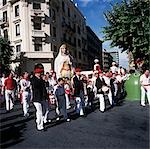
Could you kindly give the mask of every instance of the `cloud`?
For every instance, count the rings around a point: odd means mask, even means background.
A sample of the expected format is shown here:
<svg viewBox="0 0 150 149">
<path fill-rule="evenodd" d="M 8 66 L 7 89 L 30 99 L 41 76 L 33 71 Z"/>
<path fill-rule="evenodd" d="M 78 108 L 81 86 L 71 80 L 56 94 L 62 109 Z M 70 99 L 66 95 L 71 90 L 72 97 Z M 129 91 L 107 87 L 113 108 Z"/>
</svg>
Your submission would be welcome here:
<svg viewBox="0 0 150 149">
<path fill-rule="evenodd" d="M 83 7 L 85 7 L 91 2 L 98 2 L 100 0 L 79 0 L 82 4 Z"/>
</svg>

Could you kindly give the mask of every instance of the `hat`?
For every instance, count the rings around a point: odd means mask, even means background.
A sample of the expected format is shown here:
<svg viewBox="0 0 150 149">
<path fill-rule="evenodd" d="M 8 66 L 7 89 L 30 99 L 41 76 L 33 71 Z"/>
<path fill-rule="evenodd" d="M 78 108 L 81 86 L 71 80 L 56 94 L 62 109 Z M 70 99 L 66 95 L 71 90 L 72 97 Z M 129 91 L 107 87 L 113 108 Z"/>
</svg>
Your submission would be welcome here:
<svg viewBox="0 0 150 149">
<path fill-rule="evenodd" d="M 34 69 L 34 73 L 43 73 L 44 71 L 44 69 L 39 68 L 35 68 L 37 69 Z"/>
<path fill-rule="evenodd" d="M 97 59 L 95 59 L 94 62 L 97 63 L 100 61 Z"/>
<path fill-rule="evenodd" d="M 81 69 L 80 68 L 76 68 L 75 71 L 76 72 L 81 72 Z"/>
<path fill-rule="evenodd" d="M 39 63 L 35 65 L 34 68 L 34 73 L 43 73 L 44 72 L 44 68 L 42 64 L 40 63 Z"/>
<path fill-rule="evenodd" d="M 94 70 L 94 74 L 98 74 L 100 72 L 98 70 Z"/>
<path fill-rule="evenodd" d="M 112 62 L 112 65 L 116 65 L 116 63 L 114 62 Z"/>
</svg>

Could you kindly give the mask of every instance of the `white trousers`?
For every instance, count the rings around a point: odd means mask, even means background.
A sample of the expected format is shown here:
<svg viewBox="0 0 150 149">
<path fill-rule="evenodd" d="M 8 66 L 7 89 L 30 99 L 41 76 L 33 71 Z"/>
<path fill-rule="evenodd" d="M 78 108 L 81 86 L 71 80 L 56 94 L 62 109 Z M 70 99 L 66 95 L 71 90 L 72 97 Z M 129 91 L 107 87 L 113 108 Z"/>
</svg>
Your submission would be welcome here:
<svg viewBox="0 0 150 149">
<path fill-rule="evenodd" d="M 37 128 L 38 130 L 42 130 L 44 128 L 43 125 L 43 119 L 42 108 L 42 104 L 38 102 L 33 102 L 34 105 L 36 109 L 36 120 Z"/>
<path fill-rule="evenodd" d="M 14 90 L 5 90 L 5 94 L 6 106 L 6 110 L 8 111 L 12 109 L 13 109 L 13 107 L 14 105 L 12 100 L 14 100 Z"/>
<path fill-rule="evenodd" d="M 86 108 L 88 104 L 88 96 L 86 94 L 84 97 L 84 102 Z"/>
<path fill-rule="evenodd" d="M 77 97 L 75 98 L 76 102 L 76 112 L 80 114 L 81 116 L 84 115 L 83 110 L 83 108 L 82 103 L 83 105 L 81 98 L 79 97 Z"/>
<path fill-rule="evenodd" d="M 30 93 L 28 92 L 23 92 L 22 94 L 22 98 L 23 110 L 25 116 L 28 112 L 29 108 L 29 103 Z"/>
<path fill-rule="evenodd" d="M 99 99 L 100 107 L 100 111 L 103 112 L 104 112 L 105 108 L 105 102 L 104 95 L 102 94 L 97 94 L 97 98 Z M 109 89 L 108 98 L 111 105 L 112 105 L 112 94 L 110 90 Z"/>
<path fill-rule="evenodd" d="M 118 88 L 118 86 L 115 82 L 114 86 L 115 90 L 114 92 L 114 96 L 118 95 L 117 94 Z"/>
<path fill-rule="evenodd" d="M 70 108 L 70 104 L 69 95 L 67 94 L 65 94 L 66 100 L 66 109 L 69 109 Z"/>
<path fill-rule="evenodd" d="M 146 90 L 147 89 L 146 91 L 141 85 L 141 105 L 145 105 L 145 94 L 147 94 L 148 103 L 150 106 L 150 86 L 146 86 Z"/>
</svg>

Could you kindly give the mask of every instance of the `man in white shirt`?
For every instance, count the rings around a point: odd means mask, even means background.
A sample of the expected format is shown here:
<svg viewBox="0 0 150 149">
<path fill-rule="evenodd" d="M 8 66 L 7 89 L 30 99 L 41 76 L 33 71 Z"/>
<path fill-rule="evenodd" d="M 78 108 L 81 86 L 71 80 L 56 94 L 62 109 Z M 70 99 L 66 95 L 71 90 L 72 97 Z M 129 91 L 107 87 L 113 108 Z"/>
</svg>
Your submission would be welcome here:
<svg viewBox="0 0 150 149">
<path fill-rule="evenodd" d="M 21 90 L 20 91 L 22 95 L 22 100 L 23 108 L 24 116 L 27 117 L 29 116 L 28 109 L 29 111 L 29 103 L 31 96 L 31 90 L 32 92 L 31 87 L 31 82 L 29 80 L 29 76 L 28 72 L 24 72 L 23 75 L 23 77 L 20 81 Z"/>
<path fill-rule="evenodd" d="M 140 76 L 141 91 L 141 106 L 145 106 L 145 94 L 147 94 L 147 97 L 149 105 L 150 105 L 150 74 L 149 70 L 146 70 L 143 75 Z"/>
<path fill-rule="evenodd" d="M 116 63 L 114 62 L 112 62 L 112 67 L 110 67 L 110 71 L 113 73 L 116 73 L 118 70 L 117 66 L 116 68 Z"/>
</svg>

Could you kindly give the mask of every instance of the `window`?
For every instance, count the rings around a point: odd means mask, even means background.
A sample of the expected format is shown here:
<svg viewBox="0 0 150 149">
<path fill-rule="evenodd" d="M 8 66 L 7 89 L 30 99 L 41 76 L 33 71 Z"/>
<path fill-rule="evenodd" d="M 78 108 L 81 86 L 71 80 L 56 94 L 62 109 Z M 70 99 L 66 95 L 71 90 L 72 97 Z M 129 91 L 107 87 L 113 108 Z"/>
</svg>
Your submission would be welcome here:
<svg viewBox="0 0 150 149">
<path fill-rule="evenodd" d="M 8 38 L 8 32 L 6 28 L 4 31 L 4 38 Z"/>
<path fill-rule="evenodd" d="M 41 17 L 34 17 L 34 29 L 37 30 L 41 30 L 42 29 L 41 22 L 42 22 Z"/>
<path fill-rule="evenodd" d="M 33 3 L 33 9 L 41 9 L 41 4 L 39 3 Z"/>
<path fill-rule="evenodd" d="M 66 26 L 66 22 L 64 17 L 62 17 L 62 27 L 65 27 Z"/>
<path fill-rule="evenodd" d="M 56 14 L 54 9 L 52 9 L 52 18 L 55 22 L 56 18 Z"/>
<path fill-rule="evenodd" d="M 20 34 L 20 24 L 17 24 L 16 27 L 16 36 L 19 36 Z"/>
<path fill-rule="evenodd" d="M 69 42 L 71 45 L 71 37 L 69 37 Z"/>
<path fill-rule="evenodd" d="M 81 52 L 79 52 L 79 59 L 81 59 Z"/>
<path fill-rule="evenodd" d="M 6 22 L 7 20 L 7 11 L 3 12 L 3 21 Z"/>
<path fill-rule="evenodd" d="M 15 8 L 15 17 L 19 16 L 19 5 L 16 5 Z"/>
<path fill-rule="evenodd" d="M 76 47 L 76 38 L 74 36 L 74 44 Z"/>
<path fill-rule="evenodd" d="M 75 33 L 76 31 L 76 24 L 74 24 L 73 29 Z"/>
<path fill-rule="evenodd" d="M 3 6 L 6 5 L 7 1 L 8 0 L 3 0 Z"/>
<path fill-rule="evenodd" d="M 62 2 L 62 9 L 64 13 L 65 11 L 65 4 L 63 0 Z"/>
<path fill-rule="evenodd" d="M 77 56 L 77 51 L 75 49 L 74 54 L 75 59 Z"/>
<path fill-rule="evenodd" d="M 62 17 L 62 21 L 65 22 L 66 22 L 65 19 L 65 17 Z"/>
<path fill-rule="evenodd" d="M 53 37 L 56 37 L 56 27 L 53 27 Z"/>
<path fill-rule="evenodd" d="M 52 25 L 50 23 L 50 36 L 52 36 Z"/>
<path fill-rule="evenodd" d="M 78 25 L 78 34 L 81 34 L 80 27 Z"/>
<path fill-rule="evenodd" d="M 66 33 L 64 33 L 63 36 L 63 41 L 66 41 Z"/>
<path fill-rule="evenodd" d="M 57 46 L 55 44 L 53 48 L 55 53 L 56 51 L 57 53 Z"/>
<path fill-rule="evenodd" d="M 82 40 L 78 39 L 78 46 L 81 47 L 81 41 Z"/>
<path fill-rule="evenodd" d="M 68 6 L 68 17 L 70 17 L 70 8 Z"/>
<path fill-rule="evenodd" d="M 35 40 L 34 47 L 34 51 L 42 51 L 42 38 L 38 37 L 36 37 Z"/>
<path fill-rule="evenodd" d="M 21 45 L 16 45 L 16 52 L 20 52 L 21 50 Z"/>
</svg>

